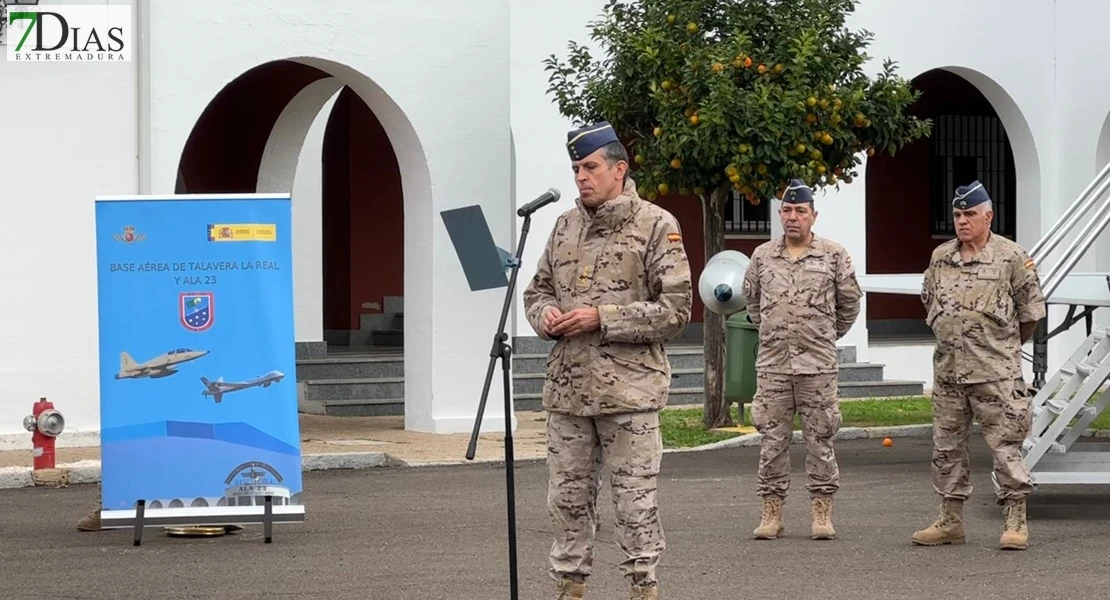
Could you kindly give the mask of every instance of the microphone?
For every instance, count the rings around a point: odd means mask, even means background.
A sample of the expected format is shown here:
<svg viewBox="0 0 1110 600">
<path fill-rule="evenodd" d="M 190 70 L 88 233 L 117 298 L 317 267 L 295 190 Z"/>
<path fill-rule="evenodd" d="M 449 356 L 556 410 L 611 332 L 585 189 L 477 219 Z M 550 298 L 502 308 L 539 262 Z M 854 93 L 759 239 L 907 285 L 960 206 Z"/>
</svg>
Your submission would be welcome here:
<svg viewBox="0 0 1110 600">
<path fill-rule="evenodd" d="M 540 208 L 546 205 L 557 201 L 560 197 L 560 192 L 554 188 L 549 188 L 549 190 L 534 200 L 519 208 L 517 212 L 518 216 L 523 217 L 528 216 Z"/>
</svg>

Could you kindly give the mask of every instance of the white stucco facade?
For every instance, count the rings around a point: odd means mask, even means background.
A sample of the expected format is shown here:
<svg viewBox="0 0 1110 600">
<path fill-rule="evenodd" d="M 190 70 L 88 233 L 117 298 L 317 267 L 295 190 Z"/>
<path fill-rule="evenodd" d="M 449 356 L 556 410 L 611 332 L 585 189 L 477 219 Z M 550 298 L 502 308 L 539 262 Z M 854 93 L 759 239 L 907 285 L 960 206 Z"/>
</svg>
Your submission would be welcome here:
<svg viewBox="0 0 1110 600">
<path fill-rule="evenodd" d="M 99 418 L 93 196 L 112 194 L 173 193 L 183 147 L 200 115 L 224 86 L 251 68 L 280 59 L 317 66 L 332 76 L 305 88 L 284 111 L 271 136 L 259 175 L 258 190 L 294 192 L 296 341 L 321 342 L 320 151 L 328 110 L 342 84 L 355 89 L 385 127 L 400 164 L 405 206 L 405 392 L 408 428 L 444 433 L 470 431 L 505 290 L 470 291 L 438 213 L 456 207 L 481 204 L 497 245 L 512 249 L 521 226 L 514 209 L 554 186 L 563 198 L 533 215 L 508 334 L 531 336 L 519 298 L 558 214 L 572 206 L 575 188 L 564 145 L 569 124 L 548 95 L 542 60 L 553 53 L 564 57 L 568 40 L 589 42 L 587 25 L 604 7 L 604 0 L 520 4 L 509 0 L 425 0 L 419 3 L 337 0 L 324 9 L 296 0 L 248 3 L 111 0 L 111 4 L 132 4 L 137 28 L 133 63 L 0 63 L 0 106 L 7 117 L 5 160 L 0 161 L 0 210 L 9 228 L 0 239 L 0 301 L 0 448 L 23 448 L 30 442 L 20 423 L 38 397 L 48 396 L 68 418 L 63 444 L 94 442 Z M 863 0 L 850 25 L 874 31 L 871 70 L 891 56 L 908 79 L 935 68 L 949 69 L 976 85 L 990 101 L 1006 126 L 1017 165 L 1017 241 L 1031 247 L 1110 158 L 1110 80 L 1098 61 L 1110 44 L 1096 29 L 1110 14 L 1110 5 L 1034 0 L 1015 11 L 1007 0 Z M 819 231 L 846 244 L 860 273 L 866 273 L 865 176 L 824 198 Z M 871 347 L 862 317 L 842 343 L 856 346 L 860 361 L 883 362 L 887 378 L 931 381 L 930 346 Z M 1051 340 L 1049 374 L 1082 337 L 1080 326 Z M 486 410 L 488 432 L 502 429 L 500 376 L 496 374 Z M 1110 271 L 1110 235 L 1075 270 Z M 1064 309 L 1054 309 L 1051 326 L 1058 324 Z"/>
</svg>

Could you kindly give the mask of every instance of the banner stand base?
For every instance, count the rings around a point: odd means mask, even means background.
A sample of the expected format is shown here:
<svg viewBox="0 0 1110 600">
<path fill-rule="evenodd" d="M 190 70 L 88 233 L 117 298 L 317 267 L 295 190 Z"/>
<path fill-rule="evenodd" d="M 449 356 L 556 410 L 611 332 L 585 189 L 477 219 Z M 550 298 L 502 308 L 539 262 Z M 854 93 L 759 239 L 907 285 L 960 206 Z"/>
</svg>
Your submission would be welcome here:
<svg viewBox="0 0 1110 600">
<path fill-rule="evenodd" d="M 269 544 L 273 541 L 274 523 L 300 523 L 305 521 L 304 505 L 275 504 L 273 495 L 259 497 L 263 502 L 261 506 L 222 507 L 198 508 L 189 510 L 175 509 L 149 509 L 145 500 L 136 501 L 134 510 L 105 510 L 101 512 L 102 529 L 132 528 L 134 532 L 134 546 L 142 546 L 143 529 L 150 527 L 160 527 L 169 537 L 184 537 L 219 536 L 242 530 L 245 524 L 263 524 L 264 543 Z"/>
</svg>

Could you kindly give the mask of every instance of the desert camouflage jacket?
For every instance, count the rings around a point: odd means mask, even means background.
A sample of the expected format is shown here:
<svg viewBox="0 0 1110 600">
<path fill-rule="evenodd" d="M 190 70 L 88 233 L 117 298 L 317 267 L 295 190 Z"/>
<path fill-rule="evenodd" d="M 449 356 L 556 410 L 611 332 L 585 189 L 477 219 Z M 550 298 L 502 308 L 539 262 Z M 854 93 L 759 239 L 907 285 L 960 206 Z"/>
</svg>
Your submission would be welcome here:
<svg viewBox="0 0 1110 600">
<path fill-rule="evenodd" d="M 523 293 L 526 317 L 541 339 L 551 339 L 544 333 L 543 312 L 552 305 L 564 313 L 580 307 L 598 307 L 600 318 L 600 329 L 557 341 L 548 357 L 542 404 L 550 411 L 580 416 L 656 410 L 666 405 L 672 372 L 662 344 L 677 337 L 690 322 L 692 302 L 691 272 L 676 219 L 669 212 L 637 196 L 635 182 L 627 178 L 623 194 L 591 211 L 576 200 L 576 207 L 559 216 L 538 263 L 537 272 Z"/>
<path fill-rule="evenodd" d="M 926 321 L 935 333 L 934 376 L 940 382 L 966 384 L 1018 379 L 1022 377 L 1019 323 L 1038 321 L 1046 316 L 1046 308 L 1036 267 L 1026 252 L 1016 243 L 1002 236 L 991 234 L 984 248 L 968 262 L 961 259 L 959 239 L 948 241 L 935 248 L 924 276 L 921 297 L 927 314 Z"/>
<path fill-rule="evenodd" d="M 814 234 L 810 244 L 796 259 L 787 250 L 784 238 L 768 241 L 756 248 L 747 269 L 743 286 L 750 320 L 760 328 L 756 371 L 781 374 L 826 374 L 839 372 L 836 342 L 847 333 L 858 317 L 862 293 L 849 254 L 840 244 Z"/>
</svg>

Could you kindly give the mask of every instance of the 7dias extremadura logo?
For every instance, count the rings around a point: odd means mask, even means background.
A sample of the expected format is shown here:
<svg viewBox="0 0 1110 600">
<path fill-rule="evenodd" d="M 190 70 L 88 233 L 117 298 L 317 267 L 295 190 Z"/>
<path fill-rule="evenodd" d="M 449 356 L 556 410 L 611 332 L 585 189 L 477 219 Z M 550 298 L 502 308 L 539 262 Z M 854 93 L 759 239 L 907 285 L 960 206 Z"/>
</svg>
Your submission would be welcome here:
<svg viewBox="0 0 1110 600">
<path fill-rule="evenodd" d="M 0 0 L 0 4 L 7 4 L 4 22 L 7 60 L 21 62 L 131 62 L 132 22 L 130 5 L 76 5 L 24 6 Z"/>
</svg>

